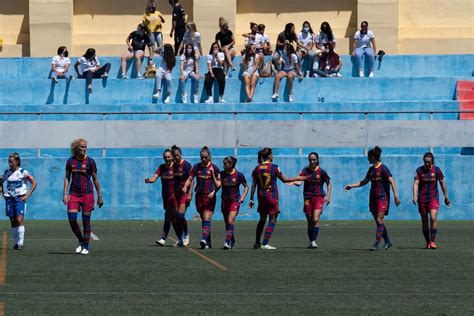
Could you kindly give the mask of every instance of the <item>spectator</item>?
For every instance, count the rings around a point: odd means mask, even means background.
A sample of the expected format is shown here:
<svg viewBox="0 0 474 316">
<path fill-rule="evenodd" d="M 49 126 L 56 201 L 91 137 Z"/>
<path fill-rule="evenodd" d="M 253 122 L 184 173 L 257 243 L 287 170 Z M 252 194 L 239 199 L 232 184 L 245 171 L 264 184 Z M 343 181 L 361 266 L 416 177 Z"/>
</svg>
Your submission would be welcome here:
<svg viewBox="0 0 474 316">
<path fill-rule="evenodd" d="M 246 49 L 244 55 L 243 63 L 246 70 L 242 74 L 242 79 L 244 82 L 245 87 L 245 91 L 247 96 L 246 102 L 252 102 L 255 89 L 259 76 L 259 68 L 262 63 L 263 59 L 261 59 L 260 55 L 256 53 L 256 45 L 249 45 Z"/>
<path fill-rule="evenodd" d="M 164 103 L 167 104 L 170 102 L 170 99 L 172 87 L 172 77 L 171 73 L 176 63 L 176 59 L 173 48 L 171 44 L 165 44 L 163 48 L 163 53 L 161 63 L 156 72 L 155 84 L 157 92 L 153 96 L 153 98 L 159 99 L 161 96 L 162 82 L 162 78 L 165 77 L 167 84 L 167 94 Z"/>
<path fill-rule="evenodd" d="M 369 77 L 374 77 L 374 62 L 376 47 L 375 38 L 372 31 L 368 30 L 368 22 L 364 20 L 361 24 L 361 29 L 355 33 L 354 38 L 353 50 L 352 54 L 355 58 L 355 65 L 359 73 L 359 77 L 364 77 L 364 72 L 362 68 L 362 56 L 367 56 L 364 58 L 368 58 L 368 62 L 370 70 Z"/>
<path fill-rule="evenodd" d="M 325 47 L 324 46 L 327 42 L 331 43 L 333 48 L 335 49 L 336 47 L 336 39 L 328 22 L 324 21 L 321 25 L 320 27 L 320 31 L 316 37 L 315 40 L 315 44 L 317 49 L 323 51 L 324 51 Z"/>
<path fill-rule="evenodd" d="M 143 16 L 142 21 L 147 27 L 150 35 L 150 40 L 151 44 L 154 48 L 155 52 L 159 52 L 163 46 L 162 23 L 165 23 L 165 20 L 163 16 L 160 11 L 157 11 L 157 3 L 153 0 L 149 0 L 146 6 L 145 13 Z"/>
<path fill-rule="evenodd" d="M 263 24 L 259 24 L 258 27 L 258 32 L 261 36 L 261 43 L 263 50 L 263 54 L 267 56 L 271 55 L 272 54 L 272 50 L 270 41 L 268 35 L 265 34 L 265 25 Z"/>
<path fill-rule="evenodd" d="M 149 51 L 149 64 L 152 65 L 152 55 L 153 55 L 151 42 L 147 27 L 142 23 L 137 26 L 137 30 L 130 33 L 126 40 L 126 42 L 129 50 L 122 54 L 121 58 L 122 78 L 126 80 L 126 73 L 127 61 L 133 58 L 135 59 L 135 64 L 137 71 L 137 79 L 142 79 L 141 72 L 141 63 L 144 56 L 145 47 L 149 46 L 148 47 Z"/>
<path fill-rule="evenodd" d="M 74 67 L 78 78 L 85 78 L 86 80 L 87 86 L 89 93 L 92 93 L 92 79 L 101 78 L 107 79 L 111 66 L 111 64 L 107 62 L 104 66 L 100 67 L 100 63 L 98 58 L 97 58 L 95 49 L 91 48 L 88 48 L 83 56 L 75 63 Z"/>
<path fill-rule="evenodd" d="M 291 44 L 287 43 L 286 46 L 286 50 L 282 51 L 280 59 L 277 61 L 277 65 L 281 66 L 281 70 L 277 74 L 275 78 L 274 85 L 274 93 L 272 97 L 273 101 L 274 100 L 278 99 L 279 84 L 282 78 L 286 77 L 288 82 L 289 90 L 289 102 L 293 102 L 293 81 L 296 75 L 298 75 L 299 80 L 302 80 L 303 78 L 299 65 L 297 56 L 294 48 Z"/>
<path fill-rule="evenodd" d="M 286 23 L 284 31 L 279 34 L 277 39 L 276 50 L 281 52 L 285 50 L 285 48 L 286 44 L 291 43 L 289 44 L 296 43 L 297 43 L 297 36 L 295 32 L 295 27 L 293 23 Z M 280 56 L 278 56 L 279 60 Z"/>
<path fill-rule="evenodd" d="M 259 44 L 258 24 L 253 22 L 250 22 L 250 29 L 251 31 L 242 35 L 244 38 L 244 49 L 241 50 L 241 55 L 243 56 L 245 52 L 246 47 L 250 45 L 254 45 L 258 46 L 257 43 Z"/>
<path fill-rule="evenodd" d="M 53 57 L 51 67 L 50 75 L 53 82 L 56 83 L 58 82 L 58 78 L 65 78 L 71 63 L 70 58 L 68 58 L 68 49 L 64 46 L 60 46 L 57 50 L 57 56 Z M 70 75 L 66 78 L 69 80 L 73 79 L 73 75 Z"/>
<path fill-rule="evenodd" d="M 171 27 L 170 37 L 173 37 L 174 32 L 174 46 L 175 54 L 182 54 L 179 50 L 180 45 L 183 40 L 184 35 L 186 31 L 186 14 L 184 9 L 179 2 L 179 0 L 169 0 L 169 4 L 173 7 L 172 28 Z"/>
<path fill-rule="evenodd" d="M 314 53 L 313 49 L 315 40 L 315 36 L 311 26 L 309 22 L 305 21 L 302 26 L 302 30 L 298 33 L 297 38 L 299 45 L 297 51 L 297 55 L 299 59 L 300 65 L 302 68 L 303 74 L 304 72 L 307 78 L 311 75 L 310 73 L 313 68 Z"/>
<path fill-rule="evenodd" d="M 182 102 L 187 104 L 187 96 L 185 88 L 185 84 L 188 78 L 191 78 L 194 83 L 194 88 L 193 103 L 199 103 L 199 70 L 198 61 L 195 57 L 194 47 L 190 44 L 186 44 L 184 53 L 180 56 L 180 76 L 182 91 Z"/>
<path fill-rule="evenodd" d="M 219 26 L 220 30 L 215 36 L 215 40 L 220 46 L 225 56 L 227 65 L 231 68 L 232 71 L 236 69 L 233 63 L 233 60 L 236 54 L 234 47 L 235 43 L 235 39 L 233 33 L 229 28 L 229 24 L 223 17 L 219 17 Z"/>
<path fill-rule="evenodd" d="M 202 55 L 201 36 L 199 32 L 197 32 L 197 28 L 195 23 L 194 22 L 190 22 L 186 24 L 186 31 L 184 35 L 183 39 L 179 47 L 179 52 L 181 53 L 183 49 L 185 44 L 192 44 L 196 55 L 196 59 L 198 59 Z"/>
<path fill-rule="evenodd" d="M 212 87 L 215 80 L 217 80 L 219 85 L 219 103 L 225 103 L 224 97 L 225 83 L 225 76 L 223 68 L 224 63 L 225 59 L 224 53 L 220 49 L 218 43 L 212 43 L 210 51 L 207 57 L 208 72 L 205 76 L 205 87 L 208 97 L 205 103 L 213 103 L 212 91 Z"/>
<path fill-rule="evenodd" d="M 319 67 L 316 71 L 317 75 L 321 77 L 342 77 L 339 72 L 343 64 L 342 60 L 338 54 L 334 52 L 333 46 L 331 42 L 327 42 L 325 45 L 325 51 L 321 55 L 319 61 Z"/>
</svg>

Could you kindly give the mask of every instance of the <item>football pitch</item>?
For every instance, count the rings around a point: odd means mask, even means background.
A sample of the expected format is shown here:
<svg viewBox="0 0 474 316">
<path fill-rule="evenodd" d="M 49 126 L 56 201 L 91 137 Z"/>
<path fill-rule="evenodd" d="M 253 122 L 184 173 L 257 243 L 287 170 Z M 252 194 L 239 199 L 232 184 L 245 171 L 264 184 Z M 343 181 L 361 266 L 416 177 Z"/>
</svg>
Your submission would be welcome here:
<svg viewBox="0 0 474 316">
<path fill-rule="evenodd" d="M 77 243 L 66 221 L 26 221 L 25 248 L 21 251 L 13 250 L 8 222 L 1 221 L 2 241 L 2 263 L 0 271 L 0 306 L 5 315 L 24 314 L 94 314 L 109 315 L 163 314 L 168 315 L 287 314 L 437 314 L 474 315 L 474 221 L 443 221 L 439 223 L 438 250 L 425 250 L 419 221 L 386 221 L 394 246 L 387 251 L 369 252 L 375 233 L 375 224 L 367 221 L 323 221 L 318 239 L 319 249 L 307 249 L 305 221 L 279 221 L 271 241 L 277 250 L 253 250 L 256 221 L 236 221 L 237 249 L 222 251 L 224 235 L 223 221 L 213 221 L 213 249 L 199 250 L 200 222 L 189 220 L 191 240 L 189 248 L 175 248 L 170 238 L 164 248 L 155 245 L 162 228 L 162 222 L 122 221 L 92 221 L 92 227 L 99 240 L 91 242 L 91 253 L 87 256 L 76 255 L 74 251 Z"/>
</svg>

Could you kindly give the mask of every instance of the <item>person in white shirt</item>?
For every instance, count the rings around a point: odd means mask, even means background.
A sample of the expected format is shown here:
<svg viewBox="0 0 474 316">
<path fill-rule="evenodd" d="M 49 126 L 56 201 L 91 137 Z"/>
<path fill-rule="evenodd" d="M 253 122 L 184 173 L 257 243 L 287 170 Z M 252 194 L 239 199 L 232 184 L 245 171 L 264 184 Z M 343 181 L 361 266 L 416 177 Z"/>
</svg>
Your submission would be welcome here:
<svg viewBox="0 0 474 316">
<path fill-rule="evenodd" d="M 213 103 L 212 90 L 213 84 L 216 79 L 219 85 L 219 103 L 225 103 L 224 97 L 225 83 L 225 76 L 223 68 L 224 66 L 225 57 L 218 44 L 219 43 L 212 43 L 210 51 L 207 57 L 208 72 L 205 76 L 205 82 L 204 84 L 208 97 L 205 103 Z"/>
<path fill-rule="evenodd" d="M 194 47 L 190 44 L 186 44 L 184 53 L 180 57 L 180 75 L 182 94 L 182 102 L 187 104 L 187 96 L 185 86 L 185 84 L 188 78 L 191 78 L 194 84 L 194 90 L 193 99 L 194 103 L 199 103 L 199 70 L 198 61 L 195 57 Z"/>
<path fill-rule="evenodd" d="M 262 35 L 258 33 L 258 24 L 253 22 L 250 22 L 250 31 L 251 32 L 242 34 L 244 38 L 244 49 L 241 50 L 241 55 L 243 56 L 245 52 L 245 48 L 250 45 L 255 45 L 258 49 L 260 46 L 261 36 Z"/>
<path fill-rule="evenodd" d="M 247 96 L 246 102 L 250 103 L 253 101 L 253 97 L 255 90 L 256 85 L 259 77 L 259 70 L 263 60 L 257 52 L 256 54 L 256 49 L 255 45 L 251 45 L 246 48 L 243 59 L 243 62 L 245 70 L 242 74 L 242 79 L 244 83 L 245 87 L 245 91 Z"/>
<path fill-rule="evenodd" d="M 78 78 L 85 78 L 86 80 L 87 86 L 89 93 L 92 93 L 92 78 L 102 78 L 106 79 L 111 68 L 111 64 L 107 63 L 101 67 L 98 59 L 96 55 L 96 51 L 92 48 L 88 48 L 83 56 L 75 63 L 74 67 L 77 74 Z"/>
<path fill-rule="evenodd" d="M 315 35 L 309 22 L 305 21 L 302 26 L 302 30 L 297 35 L 297 40 L 299 45 L 297 50 L 297 54 L 302 71 L 306 77 L 310 77 L 311 73 L 310 73 L 313 68 L 313 62 L 315 55 L 313 50 L 315 39 Z"/>
<path fill-rule="evenodd" d="M 68 76 L 66 75 L 69 69 L 71 62 L 68 56 L 68 49 L 64 46 L 60 46 L 57 51 L 57 56 L 53 57 L 51 64 L 51 69 L 50 74 L 51 78 L 54 83 L 58 83 L 58 78 L 66 79 L 70 80 L 74 77 L 71 75 Z"/>
<path fill-rule="evenodd" d="M 201 35 L 197 30 L 196 24 L 193 22 L 189 22 L 187 23 L 186 24 L 186 31 L 183 37 L 183 40 L 180 45 L 177 54 L 181 53 L 183 50 L 185 44 L 189 44 L 193 45 L 195 52 L 195 56 L 197 60 L 201 55 L 202 57 Z"/>
<path fill-rule="evenodd" d="M 285 50 L 281 51 L 281 55 L 279 59 L 276 63 L 280 68 L 281 70 L 276 74 L 274 84 L 274 93 L 272 97 L 273 100 L 277 100 L 279 96 L 278 93 L 279 89 L 279 85 L 282 78 L 286 77 L 287 79 L 289 90 L 289 102 L 294 102 L 293 93 L 293 84 L 294 78 L 298 75 L 299 80 L 303 80 L 303 76 L 300 69 L 297 56 L 294 48 L 291 44 L 287 43 Z"/>
<path fill-rule="evenodd" d="M 331 27 L 328 22 L 324 21 L 323 23 L 322 21 L 320 28 L 320 32 L 316 35 L 315 40 L 315 45 L 317 49 L 323 51 L 321 52 L 325 52 L 325 44 L 330 43 L 335 50 L 336 46 L 336 38 L 333 33 Z"/>
<path fill-rule="evenodd" d="M 374 62 L 376 47 L 375 39 L 374 35 L 372 31 L 368 30 L 368 22 L 364 20 L 361 24 L 361 29 L 356 32 L 354 36 L 353 50 L 352 54 L 355 58 L 355 65 L 359 73 L 359 77 L 364 77 L 364 73 L 362 65 L 362 57 L 365 56 L 368 60 L 369 69 L 370 69 L 369 77 L 374 77 Z"/>
<path fill-rule="evenodd" d="M 171 73 L 176 63 L 176 59 L 173 48 L 171 44 L 165 44 L 163 47 L 163 55 L 161 63 L 156 72 L 155 85 L 157 90 L 153 97 L 153 98 L 158 99 L 161 97 L 162 81 L 163 77 L 165 77 L 167 84 L 167 93 L 164 102 L 167 105 L 170 101 L 171 92 L 172 88 L 172 77 Z"/>
<path fill-rule="evenodd" d="M 27 170 L 21 168 L 21 160 L 20 156 L 16 151 L 8 156 L 9 168 L 3 174 L 0 179 L 0 193 L 4 198 L 6 202 L 6 214 L 10 219 L 13 238 L 14 240 L 14 249 L 19 250 L 23 250 L 25 229 L 23 222 L 26 210 L 26 202 L 37 187 L 37 182 Z M 31 188 L 28 190 L 27 182 L 31 182 Z M 6 182 L 6 189 L 2 186 Z"/>
<path fill-rule="evenodd" d="M 267 34 L 265 34 L 265 30 L 266 26 L 263 24 L 259 24 L 258 27 L 258 32 L 261 36 L 262 46 L 263 50 L 263 54 L 266 56 L 268 56 L 272 55 L 273 52 L 271 46 L 270 40 Z"/>
</svg>

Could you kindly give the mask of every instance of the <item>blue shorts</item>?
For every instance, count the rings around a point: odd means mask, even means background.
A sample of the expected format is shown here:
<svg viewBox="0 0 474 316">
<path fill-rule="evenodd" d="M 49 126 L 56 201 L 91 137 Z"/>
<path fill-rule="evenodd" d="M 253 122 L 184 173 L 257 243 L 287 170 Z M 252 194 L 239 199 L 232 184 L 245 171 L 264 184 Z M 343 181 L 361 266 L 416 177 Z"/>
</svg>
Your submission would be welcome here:
<svg viewBox="0 0 474 316">
<path fill-rule="evenodd" d="M 20 197 L 6 197 L 6 216 L 10 217 L 10 218 L 18 216 L 24 216 L 26 211 L 26 202 L 21 200 Z"/>
</svg>

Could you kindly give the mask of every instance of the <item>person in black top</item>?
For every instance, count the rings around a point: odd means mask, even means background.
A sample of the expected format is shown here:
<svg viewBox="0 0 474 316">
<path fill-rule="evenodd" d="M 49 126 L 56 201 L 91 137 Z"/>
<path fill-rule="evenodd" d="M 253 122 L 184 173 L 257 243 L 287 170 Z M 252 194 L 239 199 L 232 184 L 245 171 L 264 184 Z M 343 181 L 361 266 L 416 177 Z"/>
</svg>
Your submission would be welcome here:
<svg viewBox="0 0 474 316">
<path fill-rule="evenodd" d="M 131 32 L 127 38 L 126 41 L 128 48 L 126 52 L 122 54 L 121 59 L 122 78 L 126 80 L 127 62 L 130 58 L 135 58 L 136 67 L 137 71 L 137 78 L 142 80 L 141 73 L 141 61 L 145 54 L 144 52 L 146 47 L 148 46 L 149 54 L 149 62 L 150 66 L 153 62 L 152 60 L 153 52 L 152 53 L 153 44 L 150 40 L 150 37 L 148 33 L 148 28 L 143 24 L 139 24 L 136 31 Z"/>
<path fill-rule="evenodd" d="M 235 39 L 233 34 L 231 30 L 229 29 L 229 25 L 225 18 L 221 17 L 219 19 L 219 26 L 220 30 L 215 36 L 215 40 L 220 46 L 225 55 L 227 66 L 231 68 L 232 71 L 234 71 L 235 67 L 233 63 L 233 59 L 236 54 L 234 47 L 235 43 Z M 223 68 L 227 70 L 227 67 Z"/>
<path fill-rule="evenodd" d="M 178 52 L 180 46 L 186 31 L 186 14 L 184 9 L 179 2 L 179 0 L 169 0 L 169 4 L 173 7 L 172 28 L 170 33 L 170 37 L 173 37 L 173 31 L 174 33 L 174 37 L 175 45 L 174 43 L 175 54 L 179 54 L 182 52 Z"/>
</svg>

